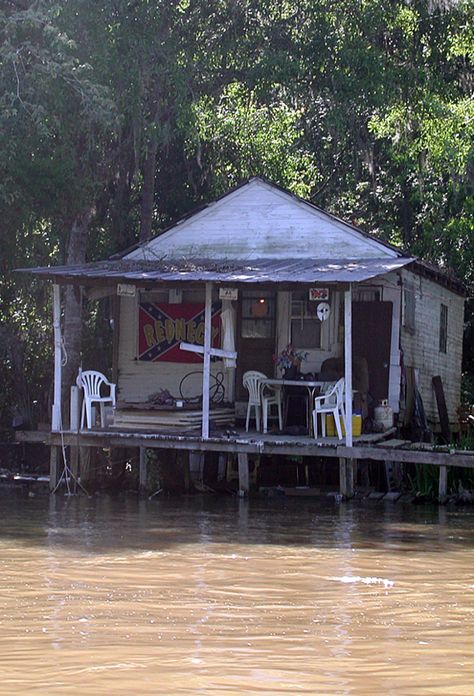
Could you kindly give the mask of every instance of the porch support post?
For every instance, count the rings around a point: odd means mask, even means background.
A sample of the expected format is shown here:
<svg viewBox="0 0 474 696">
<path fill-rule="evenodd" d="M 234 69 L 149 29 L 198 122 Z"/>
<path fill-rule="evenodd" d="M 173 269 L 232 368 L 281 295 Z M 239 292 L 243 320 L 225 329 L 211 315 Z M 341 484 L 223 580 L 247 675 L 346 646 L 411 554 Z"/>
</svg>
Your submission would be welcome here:
<svg viewBox="0 0 474 696">
<path fill-rule="evenodd" d="M 202 412 L 202 439 L 208 439 L 209 435 L 209 416 L 210 404 L 209 400 L 210 378 L 210 362 L 211 354 L 212 332 L 211 318 L 212 316 L 212 283 L 208 282 L 205 287 L 205 306 L 204 329 L 204 354 L 203 377 Z"/>
<path fill-rule="evenodd" d="M 352 428 L 352 289 L 350 283 L 349 288 L 344 295 L 344 357 L 345 363 L 344 367 L 345 379 L 345 405 L 346 427 L 346 437 L 345 441 L 346 447 L 352 447 L 353 443 Z"/>
<path fill-rule="evenodd" d="M 61 389 L 62 385 L 61 346 L 60 308 L 60 286 L 54 283 L 53 288 L 53 320 L 54 342 L 54 397 L 52 409 L 52 431 L 59 431 L 61 428 Z"/>
<path fill-rule="evenodd" d="M 60 315 L 60 286 L 54 283 L 53 288 L 53 324 L 54 346 L 54 386 L 52 411 L 51 430 L 58 432 L 61 428 L 61 378 L 62 374 L 61 359 L 61 338 Z M 50 477 L 49 486 L 50 492 L 54 491 L 57 485 L 59 478 L 59 456 L 60 448 L 56 446 L 51 446 L 50 453 Z"/>
</svg>

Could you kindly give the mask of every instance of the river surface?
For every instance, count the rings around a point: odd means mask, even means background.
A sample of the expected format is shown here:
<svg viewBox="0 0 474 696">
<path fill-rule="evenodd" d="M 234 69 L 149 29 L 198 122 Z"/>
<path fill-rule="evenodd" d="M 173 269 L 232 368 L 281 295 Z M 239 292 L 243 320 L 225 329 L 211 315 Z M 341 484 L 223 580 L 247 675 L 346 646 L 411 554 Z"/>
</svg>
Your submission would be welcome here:
<svg viewBox="0 0 474 696">
<path fill-rule="evenodd" d="M 0 499 L 0 694 L 188 694 L 207 695 L 360 694 L 474 695 L 474 512 L 397 504 L 335 504 L 325 500 L 289 498 L 245 501 L 234 498 L 156 498 L 152 500 L 45 497 L 27 499 L 3 495 Z"/>
</svg>

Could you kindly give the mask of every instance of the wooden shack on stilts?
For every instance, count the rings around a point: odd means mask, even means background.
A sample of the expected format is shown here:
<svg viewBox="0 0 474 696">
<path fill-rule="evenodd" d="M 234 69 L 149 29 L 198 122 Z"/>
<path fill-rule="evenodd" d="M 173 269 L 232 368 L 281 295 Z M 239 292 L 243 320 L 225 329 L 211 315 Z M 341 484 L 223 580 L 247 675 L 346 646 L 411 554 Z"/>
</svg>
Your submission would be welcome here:
<svg viewBox="0 0 474 696">
<path fill-rule="evenodd" d="M 440 429 L 439 403 L 431 382 L 434 376 L 443 384 L 444 416 L 449 428 L 456 431 L 461 371 L 464 289 L 458 281 L 270 183 L 255 177 L 192 215 L 182 219 L 156 237 L 117 258 L 82 265 L 24 269 L 53 282 L 55 366 L 51 432 L 19 434 L 19 439 L 45 441 L 51 445 L 51 488 L 55 489 L 60 471 L 58 447 L 137 447 L 141 451 L 140 488 L 146 489 L 146 460 L 143 454 L 147 449 L 172 449 L 192 453 L 218 452 L 237 457 L 240 492 L 244 495 L 249 490 L 248 456 L 269 454 L 308 458 L 325 457 L 339 464 L 340 493 L 348 497 L 354 493 L 357 459 L 397 459 L 407 462 L 423 461 L 427 452 L 383 446 L 398 426 L 410 423 L 417 403 L 423 402 L 427 429 Z M 71 423 L 63 423 L 61 401 L 61 289 L 63 285 L 80 286 L 85 296 L 114 297 L 115 351 L 111 375 L 118 392 L 115 408 L 106 407 L 101 423 L 79 421 L 79 410 L 73 400 Z M 312 424 L 331 425 L 326 413 L 317 413 L 323 398 L 339 380 L 343 380 L 343 402 L 338 404 L 345 428 L 342 438 L 328 430 L 316 433 Z M 242 378 L 251 371 L 260 374 L 259 398 L 269 394 L 270 415 L 257 403 L 255 429 L 243 427 L 251 404 Z M 290 422 L 295 393 L 304 404 L 302 422 L 296 426 Z M 376 409 L 381 407 L 392 422 L 378 428 Z M 446 467 L 446 454 L 432 454 L 430 461 Z M 285 422 L 273 421 L 279 413 L 275 405 L 285 407 Z"/>
</svg>

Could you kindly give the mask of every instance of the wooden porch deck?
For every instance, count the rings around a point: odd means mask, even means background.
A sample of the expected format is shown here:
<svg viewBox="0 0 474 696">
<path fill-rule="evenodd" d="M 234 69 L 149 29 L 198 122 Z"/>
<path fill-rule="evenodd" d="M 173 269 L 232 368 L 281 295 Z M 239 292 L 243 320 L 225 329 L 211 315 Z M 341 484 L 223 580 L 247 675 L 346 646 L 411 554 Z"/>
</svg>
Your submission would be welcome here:
<svg viewBox="0 0 474 696">
<path fill-rule="evenodd" d="M 308 436 L 282 434 L 269 432 L 265 434 L 254 431 L 247 432 L 242 428 L 230 428 L 211 431 L 209 438 L 205 439 L 195 430 L 179 432 L 175 429 L 164 429 L 150 431 L 145 429 L 108 427 L 73 431 L 54 432 L 49 430 L 33 431 L 18 431 L 15 436 L 18 442 L 41 443 L 51 446 L 96 447 L 135 447 L 177 449 L 203 452 L 208 451 L 255 454 L 270 454 L 331 457 L 340 457 L 340 452 L 343 442 L 334 437 L 319 438 L 318 440 Z M 365 434 L 354 438 L 354 447 L 369 447 L 388 439 L 395 432 L 394 428 L 383 433 Z"/>
<path fill-rule="evenodd" d="M 270 433 L 264 434 L 236 429 L 211 432 L 209 438 L 205 439 L 195 431 L 191 432 L 162 431 L 154 432 L 108 428 L 91 430 L 55 432 L 49 431 L 20 431 L 16 433 L 17 441 L 27 443 L 43 443 L 51 447 L 50 480 L 50 490 L 56 490 L 60 470 L 59 453 L 62 447 L 69 445 L 76 454 L 76 466 L 79 447 L 120 448 L 138 448 L 142 451 L 151 448 L 169 449 L 193 452 L 207 452 L 232 453 L 238 456 L 239 494 L 246 495 L 249 490 L 249 465 L 248 458 L 251 454 L 335 458 L 339 467 L 340 492 L 343 497 L 351 498 L 355 491 L 357 460 L 373 460 L 387 463 L 430 464 L 439 467 L 439 500 L 447 495 L 447 471 L 450 466 L 468 468 L 474 468 L 474 451 L 463 451 L 392 438 L 396 431 L 395 427 L 383 433 L 363 435 L 354 439 L 353 446 L 349 447 L 335 438 L 323 438 L 316 440 L 309 437 Z M 146 492 L 146 457 L 140 457 L 140 490 Z"/>
<path fill-rule="evenodd" d="M 366 459 L 380 461 L 474 468 L 474 452 L 397 439 L 393 437 L 396 433 L 396 427 L 382 433 L 366 434 L 354 438 L 353 447 L 346 447 L 345 443 L 334 438 L 320 438 L 316 440 L 308 436 L 296 436 L 271 432 L 266 434 L 236 428 L 211 431 L 209 438 L 204 440 L 197 431 L 179 432 L 170 429 L 150 432 L 145 430 L 129 430 L 110 427 L 87 430 L 55 432 L 49 430 L 27 431 L 16 431 L 16 441 L 27 443 L 41 443 L 54 447 L 66 446 L 79 447 L 126 447 L 171 449 L 204 452 L 208 451 L 253 454 L 340 458 L 353 460 Z"/>
</svg>

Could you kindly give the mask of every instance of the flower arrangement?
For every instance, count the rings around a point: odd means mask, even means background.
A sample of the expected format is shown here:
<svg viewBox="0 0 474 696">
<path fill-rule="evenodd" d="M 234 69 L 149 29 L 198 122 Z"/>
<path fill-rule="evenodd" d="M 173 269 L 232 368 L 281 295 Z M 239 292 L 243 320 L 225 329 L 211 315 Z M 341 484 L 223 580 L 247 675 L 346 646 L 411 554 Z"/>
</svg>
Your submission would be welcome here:
<svg viewBox="0 0 474 696">
<path fill-rule="evenodd" d="M 287 370 L 292 367 L 298 367 L 302 361 L 306 360 L 308 356 L 308 352 L 296 350 L 291 344 L 288 344 L 284 350 L 279 354 L 273 356 L 273 360 L 279 369 L 283 371 Z"/>
</svg>

